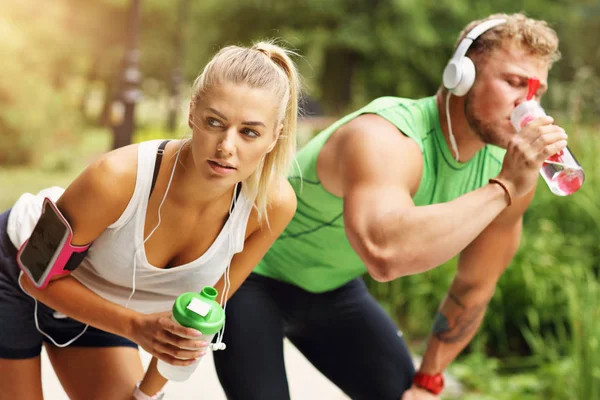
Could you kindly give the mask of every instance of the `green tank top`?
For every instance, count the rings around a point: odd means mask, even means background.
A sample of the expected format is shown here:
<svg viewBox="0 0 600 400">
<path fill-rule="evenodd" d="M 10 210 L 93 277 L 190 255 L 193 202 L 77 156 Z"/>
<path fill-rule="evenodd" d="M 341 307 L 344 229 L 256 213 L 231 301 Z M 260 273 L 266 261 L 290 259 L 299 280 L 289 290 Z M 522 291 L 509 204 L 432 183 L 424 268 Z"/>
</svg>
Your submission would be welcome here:
<svg viewBox="0 0 600 400">
<path fill-rule="evenodd" d="M 297 210 L 291 222 L 269 250 L 254 271 L 259 274 L 296 285 L 308 291 L 317 293 L 332 290 L 365 273 L 366 267 L 350 245 L 345 235 L 343 215 L 343 200 L 325 190 L 319 181 L 316 171 L 316 162 L 323 145 L 335 130 L 361 114 L 370 113 L 379 115 L 391 122 L 404 134 L 412 139 L 419 145 L 424 157 L 423 173 L 418 190 L 413 199 L 416 206 L 447 202 L 487 184 L 489 178 L 496 176 L 500 171 L 505 150 L 489 145 L 480 150 L 472 159 L 465 163 L 459 163 L 453 157 L 443 137 L 435 97 L 430 97 L 417 100 L 389 97 L 383 97 L 375 100 L 363 108 L 341 119 L 319 134 L 298 152 L 297 159 L 301 173 L 294 166 L 288 179 L 294 188 L 298 201 Z"/>
</svg>

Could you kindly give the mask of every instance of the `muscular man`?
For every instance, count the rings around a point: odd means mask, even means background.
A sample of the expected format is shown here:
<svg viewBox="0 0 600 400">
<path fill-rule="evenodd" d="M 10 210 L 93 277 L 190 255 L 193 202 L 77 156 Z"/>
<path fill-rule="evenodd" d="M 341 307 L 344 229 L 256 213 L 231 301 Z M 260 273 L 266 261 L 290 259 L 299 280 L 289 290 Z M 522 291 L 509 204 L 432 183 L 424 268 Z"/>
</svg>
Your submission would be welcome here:
<svg viewBox="0 0 600 400">
<path fill-rule="evenodd" d="M 547 89 L 548 70 L 559 57 L 557 35 L 545 22 L 530 19 L 521 14 L 497 15 L 469 23 L 459 37 L 456 53 L 445 70 L 443 84 L 434 96 L 415 100 L 392 97 L 380 98 L 333 124 L 308 143 L 298 155 L 299 167 L 289 177 L 298 198 L 298 209 L 292 221 L 232 300 L 227 310 L 227 351 L 214 355 L 219 377 L 229 399 L 238 400 L 290 399 L 283 358 L 282 338 L 286 335 L 308 360 L 352 399 L 385 400 L 434 399 L 443 386 L 439 375 L 472 339 L 481 322 L 497 282 L 518 248 L 522 227 L 522 216 L 533 198 L 539 170 L 544 160 L 566 146 L 567 134 L 547 116 L 531 121 L 517 135 L 509 120 L 512 109 L 527 98 L 528 79 L 535 76 L 542 83 L 534 98 L 538 101 Z M 387 281 L 433 269 L 460 253 L 456 276 L 438 311 L 420 369 L 416 375 L 407 349 L 394 324 L 368 292 L 360 277 L 366 270 L 377 281 Z"/>
</svg>

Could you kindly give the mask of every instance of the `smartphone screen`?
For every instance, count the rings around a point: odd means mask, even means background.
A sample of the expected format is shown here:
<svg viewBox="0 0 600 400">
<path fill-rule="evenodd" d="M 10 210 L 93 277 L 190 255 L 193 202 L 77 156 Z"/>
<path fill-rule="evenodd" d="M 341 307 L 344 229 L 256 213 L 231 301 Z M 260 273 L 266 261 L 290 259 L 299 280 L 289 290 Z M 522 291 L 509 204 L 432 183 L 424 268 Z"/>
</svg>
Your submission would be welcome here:
<svg viewBox="0 0 600 400">
<path fill-rule="evenodd" d="M 48 268 L 52 266 L 58 257 L 57 249 L 62 248 L 68 236 L 68 229 L 65 223 L 57 213 L 55 209 L 46 201 L 43 206 L 42 213 L 35 227 L 29 240 L 21 253 L 20 258 L 21 265 L 30 272 L 30 276 L 34 282 L 39 283 L 47 274 Z"/>
</svg>

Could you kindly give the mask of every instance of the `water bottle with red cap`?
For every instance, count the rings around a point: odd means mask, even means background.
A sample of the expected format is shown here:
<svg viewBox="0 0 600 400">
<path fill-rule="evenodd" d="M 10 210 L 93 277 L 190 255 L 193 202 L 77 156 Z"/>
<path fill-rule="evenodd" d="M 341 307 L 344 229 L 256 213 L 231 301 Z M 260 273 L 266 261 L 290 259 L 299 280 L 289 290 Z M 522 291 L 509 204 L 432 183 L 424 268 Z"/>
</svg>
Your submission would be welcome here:
<svg viewBox="0 0 600 400">
<path fill-rule="evenodd" d="M 549 157 L 541 166 L 540 173 L 554 195 L 565 196 L 575 193 L 583 184 L 585 178 L 584 171 L 569 149 L 570 148 L 566 147 L 560 152 Z M 544 110 L 537 101 L 532 100 L 534 95 L 539 87 L 540 83 L 537 78 L 530 78 L 528 82 L 528 92 L 527 99 L 516 107 L 511 114 L 511 122 L 518 133 L 526 124 L 535 119 L 546 115 Z"/>
</svg>

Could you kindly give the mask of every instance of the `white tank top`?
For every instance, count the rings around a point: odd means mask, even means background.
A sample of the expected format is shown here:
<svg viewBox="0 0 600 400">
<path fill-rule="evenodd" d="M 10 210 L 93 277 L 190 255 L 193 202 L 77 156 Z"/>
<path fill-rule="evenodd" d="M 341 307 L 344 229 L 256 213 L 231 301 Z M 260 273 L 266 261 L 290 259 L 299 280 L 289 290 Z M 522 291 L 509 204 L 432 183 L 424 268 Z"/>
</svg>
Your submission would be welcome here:
<svg viewBox="0 0 600 400">
<path fill-rule="evenodd" d="M 122 215 L 95 240 L 83 262 L 71 275 L 88 288 L 102 297 L 115 303 L 125 306 L 133 288 L 133 279 L 134 253 L 136 258 L 135 292 L 129 303 L 128 308 L 144 313 L 150 313 L 170 310 L 177 296 L 185 292 L 198 292 L 206 285 L 215 285 L 227 268 L 234 254 L 242 251 L 244 245 L 246 226 L 254 203 L 242 194 L 236 199 L 233 211 L 215 240 L 205 253 L 192 262 L 169 269 L 163 269 L 152 266 L 147 260 L 143 244 L 143 231 L 157 148 L 161 141 L 157 140 L 139 144 L 137 175 L 134 193 Z M 44 191 L 36 196 L 22 196 L 13 207 L 8 223 L 9 236 L 17 248 L 22 244 L 21 238 L 28 238 L 35 223 L 17 223 L 24 218 L 31 218 L 32 210 L 38 210 L 35 220 L 39 219 Z M 18 224 L 23 232 L 23 226 L 31 227 L 29 232 L 15 233 Z M 61 195 L 53 189 L 54 201 Z M 33 207 L 31 201 L 39 202 Z"/>
</svg>

